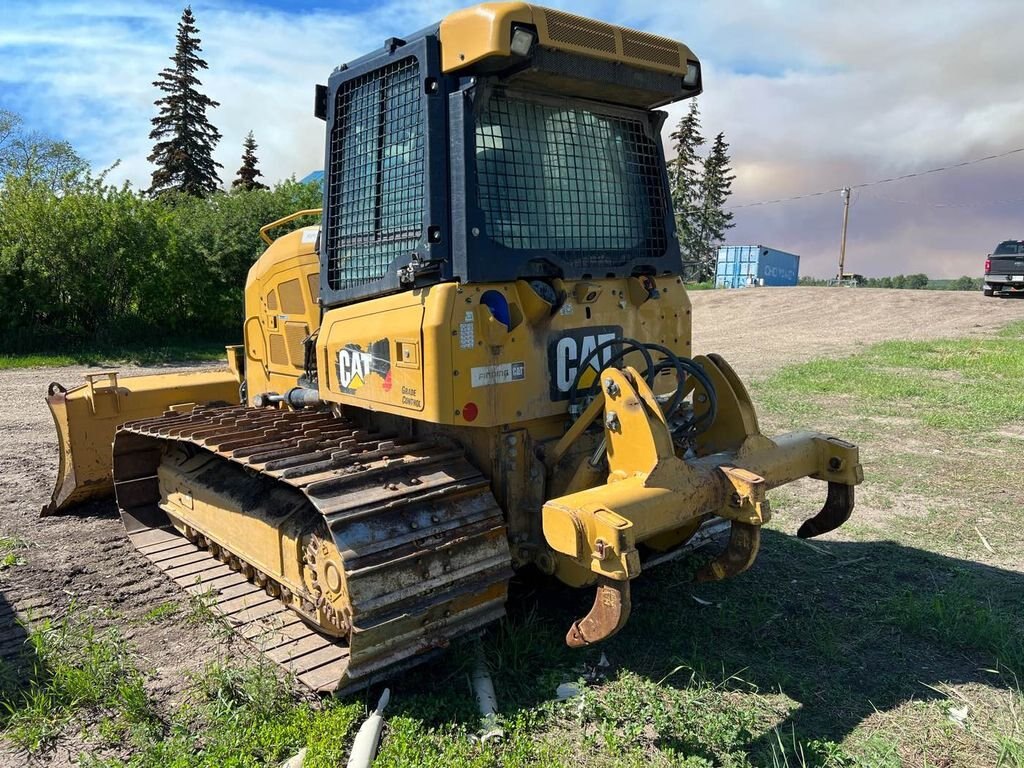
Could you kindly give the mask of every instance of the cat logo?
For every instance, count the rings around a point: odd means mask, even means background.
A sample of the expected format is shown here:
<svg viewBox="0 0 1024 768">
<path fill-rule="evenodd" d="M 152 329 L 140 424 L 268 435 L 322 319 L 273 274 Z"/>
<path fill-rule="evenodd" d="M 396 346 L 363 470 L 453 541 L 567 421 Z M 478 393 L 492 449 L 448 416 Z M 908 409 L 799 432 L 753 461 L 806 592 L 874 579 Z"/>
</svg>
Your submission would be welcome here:
<svg viewBox="0 0 1024 768">
<path fill-rule="evenodd" d="M 582 362 L 590 358 L 579 380 L 578 389 L 582 391 L 593 385 L 599 373 L 621 349 L 621 344 L 609 343 L 622 337 L 622 329 L 618 326 L 600 326 L 572 330 L 556 336 L 549 346 L 550 397 L 554 401 L 569 399 L 569 391 L 579 372 L 579 367 Z M 607 344 L 596 354 L 592 354 L 601 344 Z"/>
<path fill-rule="evenodd" d="M 390 344 L 386 338 L 372 343 L 365 352 L 358 344 L 349 344 L 338 351 L 337 362 L 338 383 L 342 392 L 351 394 L 365 385 L 370 375 L 375 374 L 384 379 L 390 373 Z"/>
<path fill-rule="evenodd" d="M 370 370 L 373 359 L 370 353 L 352 349 L 343 349 L 339 351 L 338 360 L 339 383 L 343 389 L 355 390 L 364 385 L 366 376 Z"/>
</svg>

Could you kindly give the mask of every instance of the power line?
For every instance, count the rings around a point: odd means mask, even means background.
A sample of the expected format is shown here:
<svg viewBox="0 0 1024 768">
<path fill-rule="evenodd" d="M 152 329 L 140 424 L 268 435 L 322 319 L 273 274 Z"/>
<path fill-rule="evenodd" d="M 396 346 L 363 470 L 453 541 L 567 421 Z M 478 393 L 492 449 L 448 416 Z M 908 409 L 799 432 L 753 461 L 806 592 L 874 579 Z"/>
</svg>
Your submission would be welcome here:
<svg viewBox="0 0 1024 768">
<path fill-rule="evenodd" d="M 729 210 L 769 205 L 812 198 L 841 192 L 845 189 L 860 189 L 894 182 L 941 172 L 972 165 L 1024 152 L 1024 147 L 1014 149 L 971 160 L 893 177 L 816 192 L 794 196 L 732 206 L 728 206 Z"/>
</svg>

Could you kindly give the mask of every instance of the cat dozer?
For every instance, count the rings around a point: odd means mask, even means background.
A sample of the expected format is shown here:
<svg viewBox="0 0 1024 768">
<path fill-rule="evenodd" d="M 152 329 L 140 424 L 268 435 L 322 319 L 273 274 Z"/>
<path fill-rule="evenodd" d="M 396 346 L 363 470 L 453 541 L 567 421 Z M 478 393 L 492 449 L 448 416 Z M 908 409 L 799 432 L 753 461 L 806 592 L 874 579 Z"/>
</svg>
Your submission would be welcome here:
<svg viewBox="0 0 1024 768">
<path fill-rule="evenodd" d="M 205 593 L 239 630 L 316 690 L 352 690 L 393 673 L 502 616 L 510 576 L 527 566 L 595 594 L 589 614 L 566 617 L 566 643 L 577 648 L 600 642 L 622 629 L 631 611 L 630 584 L 646 568 L 672 557 L 709 520 L 725 520 L 731 529 L 723 551 L 696 575 L 704 581 L 736 576 L 753 564 L 770 511 L 767 490 L 808 476 L 825 483 L 823 509 L 799 528 L 803 538 L 831 531 L 848 519 L 862 475 L 856 446 L 829 435 L 805 431 L 772 438 L 762 434 L 747 390 L 725 359 L 691 350 L 691 320 L 662 147 L 663 106 L 702 92 L 701 65 L 689 48 L 669 39 L 519 2 L 476 5 L 339 68 L 316 90 L 315 114 L 327 123 L 322 219 L 275 239 L 251 269 L 245 290 L 243 403 L 156 412 L 120 426 L 113 446 L 113 481 L 125 524 L 141 551 L 185 588 Z M 278 627 L 268 636 L 258 623 L 269 616 Z"/>
</svg>

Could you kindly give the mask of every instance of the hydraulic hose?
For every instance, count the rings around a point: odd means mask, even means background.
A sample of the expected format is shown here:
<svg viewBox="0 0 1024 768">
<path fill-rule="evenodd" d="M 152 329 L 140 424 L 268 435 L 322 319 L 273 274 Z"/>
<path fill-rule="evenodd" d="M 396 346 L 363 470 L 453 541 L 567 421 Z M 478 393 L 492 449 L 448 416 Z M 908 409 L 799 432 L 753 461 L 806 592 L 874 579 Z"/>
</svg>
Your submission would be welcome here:
<svg viewBox="0 0 1024 768">
<path fill-rule="evenodd" d="M 629 353 L 636 352 L 643 356 L 646 366 L 642 374 L 648 385 L 653 387 L 655 377 L 664 370 L 675 369 L 677 377 L 676 388 L 664 412 L 667 418 L 671 418 L 679 408 L 683 400 L 686 375 L 692 375 L 704 390 L 708 399 L 708 410 L 697 419 L 690 419 L 674 431 L 681 431 L 688 437 L 696 436 L 708 428 L 717 416 L 717 395 L 713 383 L 704 370 L 690 358 L 680 356 L 663 345 L 651 342 L 643 342 L 630 338 L 606 340 L 593 348 L 581 361 L 569 391 L 569 413 L 573 414 L 579 392 L 579 386 L 583 373 L 604 349 L 614 345 L 623 346 L 604 363 L 604 367 L 619 364 Z M 596 381 L 584 394 L 592 394 L 601 383 Z M 651 351 L 664 355 L 662 359 L 655 364 Z"/>
</svg>

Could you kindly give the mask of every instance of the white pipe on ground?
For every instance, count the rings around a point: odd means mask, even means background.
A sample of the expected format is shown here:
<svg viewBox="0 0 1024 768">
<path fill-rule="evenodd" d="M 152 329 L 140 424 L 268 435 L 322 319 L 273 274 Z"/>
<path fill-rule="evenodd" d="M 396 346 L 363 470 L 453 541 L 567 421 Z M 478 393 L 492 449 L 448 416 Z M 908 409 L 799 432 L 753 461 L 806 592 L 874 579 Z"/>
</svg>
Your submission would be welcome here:
<svg viewBox="0 0 1024 768">
<path fill-rule="evenodd" d="M 383 692 L 376 708 L 361 726 L 355 737 L 349 759 L 346 768 L 370 768 L 376 753 L 384 723 L 383 712 L 390 699 L 390 690 L 386 688 Z"/>
<path fill-rule="evenodd" d="M 499 741 L 504 738 L 503 729 L 498 725 L 497 710 L 497 701 L 493 683 L 484 656 L 482 645 L 478 643 L 472 681 L 481 717 L 482 730 L 479 737 L 482 742 L 494 740 Z"/>
<path fill-rule="evenodd" d="M 301 768 L 304 764 L 307 749 L 304 747 L 295 755 L 285 762 L 281 764 L 280 768 Z"/>
</svg>

